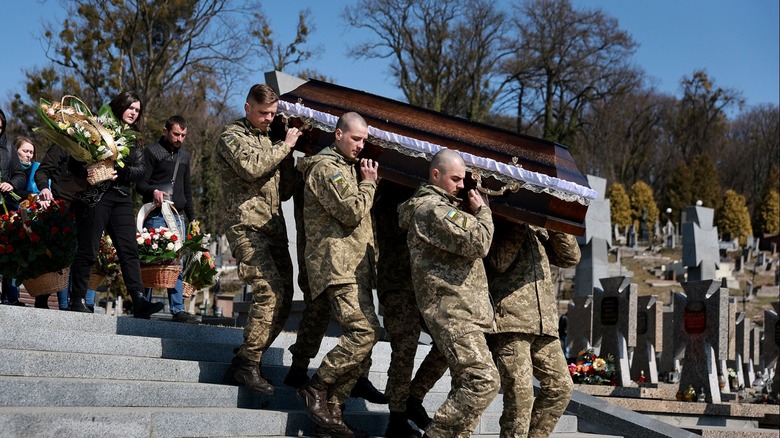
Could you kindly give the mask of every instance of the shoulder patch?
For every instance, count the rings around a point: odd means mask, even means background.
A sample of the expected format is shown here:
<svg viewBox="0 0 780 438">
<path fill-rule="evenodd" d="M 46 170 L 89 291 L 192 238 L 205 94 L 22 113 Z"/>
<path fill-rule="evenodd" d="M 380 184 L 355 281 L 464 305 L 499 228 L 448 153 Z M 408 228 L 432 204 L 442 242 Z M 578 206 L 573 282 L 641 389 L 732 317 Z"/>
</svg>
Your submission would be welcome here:
<svg viewBox="0 0 780 438">
<path fill-rule="evenodd" d="M 236 137 L 231 135 L 225 139 L 225 144 L 228 146 L 233 146 L 233 144 L 238 140 L 235 138 Z"/>
<path fill-rule="evenodd" d="M 344 177 L 341 172 L 339 172 L 332 176 L 330 179 L 336 190 L 341 196 L 345 195 L 349 189 L 349 186 L 346 179 Z"/>
<path fill-rule="evenodd" d="M 459 211 L 455 209 L 451 209 L 445 216 L 445 219 L 464 229 L 467 228 L 467 222 L 468 218 Z"/>
</svg>

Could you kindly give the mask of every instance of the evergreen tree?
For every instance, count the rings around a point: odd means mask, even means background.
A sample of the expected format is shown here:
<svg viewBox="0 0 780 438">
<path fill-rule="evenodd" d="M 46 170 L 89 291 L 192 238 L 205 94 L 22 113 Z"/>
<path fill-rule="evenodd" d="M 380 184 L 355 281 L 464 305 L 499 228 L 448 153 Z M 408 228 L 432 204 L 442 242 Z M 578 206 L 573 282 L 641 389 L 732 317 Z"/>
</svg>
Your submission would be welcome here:
<svg viewBox="0 0 780 438">
<path fill-rule="evenodd" d="M 659 210 L 655 201 L 652 189 L 648 184 L 642 181 L 638 181 L 631 186 L 630 193 L 631 214 L 632 220 L 637 221 L 642 217 L 643 212 L 646 212 L 646 219 L 649 227 L 653 225 L 659 216 Z"/>
<path fill-rule="evenodd" d="M 740 244 L 744 244 L 748 235 L 752 235 L 752 230 L 750 216 L 745 201 L 745 197 L 730 189 L 724 195 L 722 205 L 717 211 L 716 225 L 721 236 L 729 236 L 733 239 L 738 237 Z"/>
<path fill-rule="evenodd" d="M 607 197 L 610 201 L 610 212 L 611 222 L 621 228 L 626 229 L 632 223 L 631 210 L 631 202 L 623 184 L 614 181 L 609 187 L 607 193 Z"/>
<path fill-rule="evenodd" d="M 762 199 L 756 213 L 756 227 L 758 232 L 762 234 L 775 235 L 780 234 L 780 193 L 775 188 L 767 191 L 765 195 Z"/>
</svg>

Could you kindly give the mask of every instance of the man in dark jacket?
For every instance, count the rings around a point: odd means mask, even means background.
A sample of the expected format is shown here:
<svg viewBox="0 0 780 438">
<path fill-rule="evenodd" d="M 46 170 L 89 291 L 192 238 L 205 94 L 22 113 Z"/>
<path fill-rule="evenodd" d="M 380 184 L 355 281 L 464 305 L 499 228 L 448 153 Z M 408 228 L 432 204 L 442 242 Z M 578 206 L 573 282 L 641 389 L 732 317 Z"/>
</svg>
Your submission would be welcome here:
<svg viewBox="0 0 780 438">
<path fill-rule="evenodd" d="M 182 116 L 174 115 L 167 120 L 163 128 L 163 136 L 155 143 L 144 149 L 144 157 L 145 177 L 136 184 L 137 191 L 142 195 L 144 203 L 154 203 L 158 208 L 150 211 L 143 225 L 146 229 L 164 227 L 177 229 L 181 238 L 186 234 L 186 223 L 181 215 L 185 213 L 189 222 L 195 220 L 194 205 L 191 192 L 190 167 L 190 155 L 183 147 L 187 132 L 187 122 Z M 170 310 L 174 322 L 199 323 L 201 318 L 185 311 L 183 292 L 183 281 L 180 273 L 175 286 L 168 289 Z M 166 218 L 162 206 L 165 202 L 172 204 L 176 210 Z M 147 300 L 151 300 L 152 288 L 147 288 L 146 293 Z M 169 225 L 168 220 L 173 221 Z"/>
</svg>

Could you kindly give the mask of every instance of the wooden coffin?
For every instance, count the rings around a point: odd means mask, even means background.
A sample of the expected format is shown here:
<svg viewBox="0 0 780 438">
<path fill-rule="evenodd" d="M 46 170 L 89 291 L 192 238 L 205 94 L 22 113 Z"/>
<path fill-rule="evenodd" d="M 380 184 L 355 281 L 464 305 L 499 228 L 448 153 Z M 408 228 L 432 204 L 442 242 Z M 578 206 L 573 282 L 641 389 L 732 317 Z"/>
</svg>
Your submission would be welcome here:
<svg viewBox="0 0 780 438">
<path fill-rule="evenodd" d="M 369 139 L 360 157 L 378 160 L 380 176 L 405 186 L 416 188 L 428 178 L 428 168 L 431 157 L 441 146 L 455 150 L 463 155 L 468 169 L 466 188 L 477 188 L 490 195 L 490 206 L 495 215 L 517 222 L 524 222 L 577 235 L 584 235 L 584 221 L 590 199 L 595 198 L 595 192 L 589 186 L 586 178 L 580 173 L 566 147 L 559 144 L 446 115 L 364 92 L 315 80 L 310 80 L 282 95 L 278 111 L 289 125 L 304 128 L 305 134 L 299 139 L 297 149 L 309 155 L 332 143 L 336 119 L 345 112 L 354 111 L 362 115 L 369 124 Z"/>
</svg>

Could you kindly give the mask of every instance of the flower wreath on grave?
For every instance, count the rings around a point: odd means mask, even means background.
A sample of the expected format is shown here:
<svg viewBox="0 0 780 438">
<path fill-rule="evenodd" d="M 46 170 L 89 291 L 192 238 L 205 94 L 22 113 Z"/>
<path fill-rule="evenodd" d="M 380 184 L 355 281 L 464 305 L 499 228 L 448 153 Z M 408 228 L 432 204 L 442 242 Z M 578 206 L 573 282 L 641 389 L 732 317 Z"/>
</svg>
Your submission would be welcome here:
<svg viewBox="0 0 780 438">
<path fill-rule="evenodd" d="M 605 359 L 594 354 L 592 349 L 580 351 L 575 361 L 568 366 L 570 374 L 574 383 L 598 385 L 614 385 L 615 368 L 614 357 L 608 354 Z"/>
</svg>

